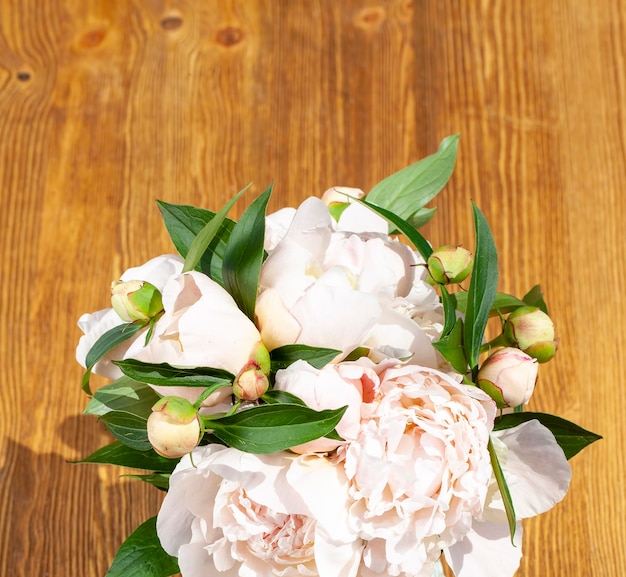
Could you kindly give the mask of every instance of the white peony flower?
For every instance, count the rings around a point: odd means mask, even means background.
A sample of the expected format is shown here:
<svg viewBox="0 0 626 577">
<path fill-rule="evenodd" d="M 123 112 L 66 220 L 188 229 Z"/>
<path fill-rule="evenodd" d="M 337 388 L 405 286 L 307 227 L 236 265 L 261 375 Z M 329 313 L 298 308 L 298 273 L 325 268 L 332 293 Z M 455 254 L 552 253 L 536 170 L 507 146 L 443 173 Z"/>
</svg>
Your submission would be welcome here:
<svg viewBox="0 0 626 577">
<path fill-rule="evenodd" d="M 382 374 L 378 400 L 369 405 L 363 405 L 362 426 L 359 436 L 345 451 L 345 469 L 351 483 L 350 492 L 355 501 L 351 511 L 355 527 L 367 542 L 361 572 L 362 577 L 378 574 L 403 575 L 413 577 L 431 576 L 442 547 L 460 539 L 471 529 L 473 517 L 482 513 L 491 473 L 488 443 L 495 416 L 495 403 L 478 388 L 459 384 L 441 372 L 417 366 L 407 365 L 388 369 Z"/>
<path fill-rule="evenodd" d="M 352 232 L 340 230 L 334 225 L 326 206 L 319 198 L 308 198 L 298 209 L 287 232 L 273 249 L 262 267 L 256 313 L 263 340 L 269 349 L 292 343 L 335 348 L 344 356 L 359 346 L 377 347 L 388 346 L 408 351 L 414 361 L 427 366 L 437 366 L 437 357 L 431 343 L 432 337 L 421 328 L 417 319 L 426 312 L 441 311 L 434 289 L 424 282 L 416 265 L 423 261 L 406 246 L 382 232 Z M 349 205 L 348 210 L 371 212 L 358 205 Z M 425 323 L 432 328 L 432 318 Z M 353 221 L 351 228 L 358 228 Z"/>
<path fill-rule="evenodd" d="M 230 576 L 249 577 L 289 577 L 293 576 L 356 577 L 363 543 L 348 526 L 347 480 L 341 469 L 325 459 L 314 456 L 305 457 L 283 452 L 267 455 L 253 455 L 219 445 L 208 445 L 194 450 L 191 456 L 184 456 L 171 476 L 170 487 L 158 516 L 157 530 L 162 546 L 169 554 L 177 557 L 182 577 Z"/>
<path fill-rule="evenodd" d="M 79 318 L 78 325 L 84 334 L 79 341 L 76 352 L 77 360 L 83 367 L 87 366 L 85 360 L 89 351 L 100 337 L 110 329 L 125 323 L 111 307 L 92 313 L 86 313 Z M 177 255 L 163 255 L 154 258 L 139 267 L 130 268 L 121 275 L 120 280 L 126 282 L 135 280 L 146 281 L 155 286 L 158 290 L 162 291 L 170 278 L 179 275 L 183 267 L 183 260 Z M 112 379 L 120 378 L 123 373 L 110 361 L 122 359 L 128 349 L 134 341 L 141 343 L 145 341 L 145 331 L 141 331 L 132 339 L 123 343 L 110 352 L 93 367 L 93 373 Z"/>
<path fill-rule="evenodd" d="M 200 272 L 188 272 L 171 278 L 163 290 L 164 314 L 155 325 L 152 337 L 148 345 L 141 341 L 134 341 L 125 354 L 125 358 L 131 358 L 150 363 L 167 363 L 176 367 L 210 367 L 225 370 L 237 375 L 250 359 L 261 339 L 259 332 L 253 323 L 237 306 L 230 294 L 217 283 Z M 186 387 L 154 387 L 160 394 L 181 396 L 193 401 L 202 389 Z M 204 405 L 207 406 L 226 401 L 231 392 L 231 388 L 223 388 L 210 397 Z"/>
</svg>

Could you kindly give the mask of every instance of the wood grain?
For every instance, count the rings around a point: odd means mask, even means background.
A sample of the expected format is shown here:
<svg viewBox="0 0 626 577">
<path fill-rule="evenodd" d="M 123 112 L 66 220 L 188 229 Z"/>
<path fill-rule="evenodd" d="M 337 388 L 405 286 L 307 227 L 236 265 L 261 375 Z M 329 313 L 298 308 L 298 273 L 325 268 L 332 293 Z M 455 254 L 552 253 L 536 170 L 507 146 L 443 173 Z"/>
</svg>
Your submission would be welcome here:
<svg viewBox="0 0 626 577">
<path fill-rule="evenodd" d="M 86 401 L 79 388 L 80 370 L 73 360 L 80 314 L 107 306 L 107 287 L 125 268 L 172 249 L 160 222 L 155 199 L 217 208 L 239 188 L 254 179 L 253 195 L 275 181 L 273 207 L 292 205 L 337 183 L 367 189 L 384 176 L 435 150 L 444 135 L 462 133 L 457 171 L 437 203 L 440 212 L 425 232 L 435 242 L 473 244 L 469 200 L 477 202 L 490 220 L 501 258 L 501 289 L 519 294 L 541 281 L 561 338 L 558 359 L 543 368 L 532 409 L 558 413 L 606 437 L 573 460 L 574 477 L 568 497 L 550 513 L 525 523 L 524 558 L 517 577 L 620 577 L 626 564 L 625 449 L 621 399 L 626 345 L 622 294 L 626 279 L 625 239 L 626 5 L 620 0 L 489 1 L 259 0 L 83 0 L 0 0 L 0 223 L 2 249 L 0 299 L 0 384 L 4 401 L 0 405 L 0 575 L 102 577 L 120 543 L 142 520 L 156 513 L 162 495 L 107 468 L 67 464 L 104 444 L 108 438 L 97 421 L 80 415 Z"/>
</svg>

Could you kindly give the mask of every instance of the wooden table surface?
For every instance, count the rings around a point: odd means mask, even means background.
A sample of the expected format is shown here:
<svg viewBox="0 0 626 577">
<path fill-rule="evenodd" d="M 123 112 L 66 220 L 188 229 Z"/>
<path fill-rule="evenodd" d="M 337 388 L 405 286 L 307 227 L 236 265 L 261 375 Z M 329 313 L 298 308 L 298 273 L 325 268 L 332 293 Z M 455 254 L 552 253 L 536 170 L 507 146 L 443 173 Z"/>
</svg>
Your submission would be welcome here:
<svg viewBox="0 0 626 577">
<path fill-rule="evenodd" d="M 108 286 L 123 270 L 172 249 L 160 221 L 155 199 L 216 209 L 239 188 L 254 179 L 256 194 L 274 179 L 273 209 L 340 184 L 368 189 L 381 178 L 434 151 L 447 134 L 462 133 L 456 173 L 436 203 L 440 212 L 425 232 L 434 243 L 472 243 L 470 198 L 483 209 L 492 226 L 501 261 L 501 290 L 521 294 L 540 281 L 561 339 L 557 359 L 543 368 L 531 409 L 557 413 L 606 437 L 573 459 L 574 478 L 567 498 L 550 513 L 525 523 L 524 556 L 518 577 L 621 577 L 626 565 L 625 457 L 623 404 L 626 338 L 622 296 L 625 290 L 626 3 L 621 0 L 430 1 L 320 0 L 0 0 L 0 228 L 2 235 L 0 302 L 0 576 L 102 577 L 122 540 L 143 520 L 157 512 L 161 494 L 137 481 L 121 479 L 116 468 L 67 464 L 108 442 L 108 436 L 94 418 L 80 416 L 87 400 L 80 389 L 81 368 L 73 360 L 80 314 L 108 306 Z"/>
</svg>

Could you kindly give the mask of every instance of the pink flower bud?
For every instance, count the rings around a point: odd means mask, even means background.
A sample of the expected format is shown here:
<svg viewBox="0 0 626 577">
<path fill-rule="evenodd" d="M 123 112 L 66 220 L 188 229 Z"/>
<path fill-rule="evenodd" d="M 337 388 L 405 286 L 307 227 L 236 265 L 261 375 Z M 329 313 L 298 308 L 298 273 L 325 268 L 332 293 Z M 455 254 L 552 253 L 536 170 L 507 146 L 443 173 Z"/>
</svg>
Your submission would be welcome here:
<svg viewBox="0 0 626 577">
<path fill-rule="evenodd" d="M 512 407 L 528 403 L 534 389 L 537 378 L 538 370 L 537 360 L 516 348 L 504 348 L 498 350 L 488 357 L 481 367 L 478 373 L 478 386 L 492 397 L 496 402 L 499 408 Z"/>
<path fill-rule="evenodd" d="M 504 327 L 504 334 L 509 344 L 517 347 L 542 363 L 547 362 L 556 354 L 557 342 L 555 335 L 554 325 L 550 317 L 538 308 L 530 306 L 525 306 L 517 309 L 510 314 L 506 320 Z"/>
<path fill-rule="evenodd" d="M 152 408 L 152 412 L 147 421 L 147 429 L 149 441 L 157 453 L 167 458 L 178 458 L 190 452 L 198 445 L 201 435 L 201 424 L 195 407 L 187 400 L 181 397 L 172 396 L 162 398 Z"/>
<path fill-rule="evenodd" d="M 233 384 L 233 394 L 240 399 L 248 401 L 254 401 L 261 397 L 268 389 L 269 383 L 267 375 L 258 366 L 254 361 L 250 361 L 242 370 L 236 378 Z"/>
<path fill-rule="evenodd" d="M 430 276 L 430 280 L 437 284 L 454 284 L 459 283 L 466 279 L 471 272 L 473 264 L 473 257 L 470 251 L 462 247 L 448 246 L 443 246 L 432 253 L 427 262 L 428 269 Z"/>
<path fill-rule="evenodd" d="M 114 281 L 111 285 L 111 299 L 112 307 L 122 320 L 127 322 L 140 321 L 148 321 L 160 313 L 163 309 L 162 297 L 160 292 L 155 286 L 148 282 L 137 280 L 126 281 Z"/>
</svg>

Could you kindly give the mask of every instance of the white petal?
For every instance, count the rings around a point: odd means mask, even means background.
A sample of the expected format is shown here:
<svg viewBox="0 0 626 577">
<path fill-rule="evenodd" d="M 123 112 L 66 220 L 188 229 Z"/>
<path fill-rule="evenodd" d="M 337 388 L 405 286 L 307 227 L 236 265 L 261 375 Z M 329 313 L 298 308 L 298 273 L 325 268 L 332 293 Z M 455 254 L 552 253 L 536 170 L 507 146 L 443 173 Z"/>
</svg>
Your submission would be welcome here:
<svg viewBox="0 0 626 577">
<path fill-rule="evenodd" d="M 521 519 L 538 515 L 549 510 L 565 496 L 571 479 L 571 469 L 563 452 L 550 431 L 537 420 L 530 420 L 516 427 L 495 432 L 492 435 L 506 446 L 506 454 L 501 460 L 501 466 L 511 494 L 517 518 Z"/>
<path fill-rule="evenodd" d="M 146 281 L 152 284 L 162 292 L 169 278 L 180 274 L 182 270 L 184 262 L 182 258 L 178 255 L 169 254 L 171 255 L 162 255 L 154 258 L 139 267 L 128 269 L 119 279 L 125 282 L 132 280 L 141 280 Z"/>
<path fill-rule="evenodd" d="M 521 524 L 517 523 L 515 539 L 515 547 L 511 542 L 509 529 L 507 524 L 481 523 L 475 521 L 470 532 L 463 540 L 456 543 L 444 552 L 447 563 L 453 570 L 456 577 L 513 577 L 519 565 L 522 554 L 522 529 Z"/>
</svg>

